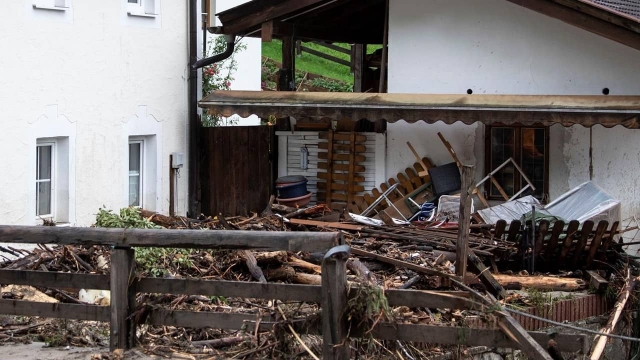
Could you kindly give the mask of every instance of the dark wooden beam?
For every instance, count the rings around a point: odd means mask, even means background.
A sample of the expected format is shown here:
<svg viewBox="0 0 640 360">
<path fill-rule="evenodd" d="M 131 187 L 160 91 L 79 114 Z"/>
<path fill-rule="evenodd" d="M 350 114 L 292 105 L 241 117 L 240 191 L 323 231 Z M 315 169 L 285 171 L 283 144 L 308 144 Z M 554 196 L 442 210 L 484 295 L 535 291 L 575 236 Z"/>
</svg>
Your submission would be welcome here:
<svg viewBox="0 0 640 360">
<path fill-rule="evenodd" d="M 550 0 L 506 0 L 508 1 L 544 15 L 554 18 L 566 23 L 617 42 L 640 51 L 640 34 L 593 16 L 559 4 Z"/>
<path fill-rule="evenodd" d="M 322 4 L 328 2 L 328 0 L 288 0 L 273 5 L 264 7 L 252 12 L 248 12 L 237 18 L 232 19 L 226 16 L 222 12 L 219 16 L 224 26 L 225 33 L 230 34 L 240 34 L 250 28 L 261 26 L 262 23 L 279 18 L 286 15 L 293 15 L 297 12 L 305 10 Z"/>
<path fill-rule="evenodd" d="M 57 303 L 48 303 L 14 300 L 0 299 L 0 314 L 9 315 L 36 316 L 46 318 L 59 318 L 94 321 L 108 322 L 110 318 L 110 309 L 108 306 L 88 305 Z"/>
<path fill-rule="evenodd" d="M 271 42 L 273 38 L 273 34 L 274 30 L 273 27 L 274 25 L 272 20 L 263 23 L 261 33 L 263 43 L 264 42 Z"/>
<path fill-rule="evenodd" d="M 346 66 L 350 66 L 351 65 L 350 61 L 344 60 L 331 55 L 326 54 L 304 46 L 300 46 L 300 47 L 302 51 L 321 58 L 334 62 L 338 64 Z"/>
<path fill-rule="evenodd" d="M 279 72 L 278 91 L 295 91 L 295 39 L 291 36 L 285 36 L 282 40 L 282 67 Z"/>
<path fill-rule="evenodd" d="M 336 245 L 339 241 L 338 234 L 329 232 L 268 232 L 233 230 L 205 231 L 197 230 L 174 230 L 120 229 L 64 227 L 20 226 L 8 226 L 0 225 L 0 242 L 11 243 L 85 245 L 129 246 L 193 248 L 203 248 L 267 250 L 306 251 L 310 252 L 324 251 Z"/>
<path fill-rule="evenodd" d="M 627 17 L 622 13 L 619 14 L 612 10 L 606 7 L 595 3 L 578 0 L 551 0 L 557 3 L 611 23 L 620 26 L 637 33 L 640 33 L 640 21 L 631 19 Z"/>
<path fill-rule="evenodd" d="M 351 60 L 352 64 L 352 69 L 354 76 L 354 92 L 359 93 L 365 91 L 364 86 L 365 57 L 367 45 L 365 44 L 356 44 L 352 46 L 352 53 Z"/>
<path fill-rule="evenodd" d="M 14 270 L 0 270 L 0 284 L 28 285 L 33 286 L 40 287 L 78 289 L 86 289 L 109 290 L 109 275 L 103 275 L 74 273 L 49 272 L 41 271 Z"/>
</svg>

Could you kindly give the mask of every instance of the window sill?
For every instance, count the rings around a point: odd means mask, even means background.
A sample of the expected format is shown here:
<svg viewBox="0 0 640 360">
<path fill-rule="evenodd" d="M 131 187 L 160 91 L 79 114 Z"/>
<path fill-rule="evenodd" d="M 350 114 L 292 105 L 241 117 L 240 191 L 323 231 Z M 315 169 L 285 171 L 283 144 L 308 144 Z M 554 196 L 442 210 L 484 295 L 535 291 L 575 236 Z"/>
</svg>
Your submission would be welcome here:
<svg viewBox="0 0 640 360">
<path fill-rule="evenodd" d="M 151 14 L 143 13 L 127 12 L 127 15 L 130 16 L 136 17 L 151 18 L 156 18 L 160 15 L 158 14 Z"/>
<path fill-rule="evenodd" d="M 66 11 L 70 8 L 68 7 L 59 7 L 55 6 L 55 7 L 42 6 L 35 4 L 33 4 L 33 8 L 35 9 L 44 10 L 62 11 Z"/>
</svg>

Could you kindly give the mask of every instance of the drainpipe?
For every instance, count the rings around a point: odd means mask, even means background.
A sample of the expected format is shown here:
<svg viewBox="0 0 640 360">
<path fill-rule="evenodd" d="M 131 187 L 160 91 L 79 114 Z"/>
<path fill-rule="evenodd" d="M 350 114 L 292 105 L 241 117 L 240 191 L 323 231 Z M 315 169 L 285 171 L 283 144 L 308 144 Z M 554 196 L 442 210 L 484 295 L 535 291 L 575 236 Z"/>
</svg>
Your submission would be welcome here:
<svg viewBox="0 0 640 360">
<path fill-rule="evenodd" d="M 235 36 L 227 36 L 227 48 L 223 53 L 215 55 L 209 58 L 198 60 L 197 57 L 199 24 L 197 0 L 189 0 L 189 64 L 188 91 L 188 161 L 189 168 L 188 191 L 188 211 L 187 215 L 191 217 L 197 217 L 200 211 L 200 205 L 199 201 L 201 192 L 199 179 L 200 169 L 197 152 L 201 148 L 200 143 L 200 131 L 201 124 L 197 109 L 199 96 L 198 91 L 198 69 L 226 59 L 232 55 L 235 48 Z"/>
</svg>

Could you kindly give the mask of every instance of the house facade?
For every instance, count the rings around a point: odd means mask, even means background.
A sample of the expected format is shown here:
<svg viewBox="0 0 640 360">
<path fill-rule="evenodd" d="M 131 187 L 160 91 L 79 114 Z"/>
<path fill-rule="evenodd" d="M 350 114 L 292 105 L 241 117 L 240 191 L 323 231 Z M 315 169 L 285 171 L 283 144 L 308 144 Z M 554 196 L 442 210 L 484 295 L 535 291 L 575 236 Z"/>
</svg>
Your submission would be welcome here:
<svg viewBox="0 0 640 360">
<path fill-rule="evenodd" d="M 466 1 L 462 0 L 375 0 L 364 2 L 318 0 L 301 3 L 289 0 L 269 2 L 255 0 L 249 5 L 220 14 L 225 34 L 260 36 L 267 41 L 273 37 L 367 44 L 388 43 L 387 54 L 367 54 L 362 46 L 351 54 L 357 92 L 375 93 L 379 91 L 400 96 L 377 96 L 373 94 L 317 96 L 290 93 L 263 95 L 245 93 L 217 94 L 202 101 L 201 106 L 249 114 L 289 116 L 319 121 L 323 118 L 380 121 L 386 121 L 383 151 L 377 152 L 374 161 L 364 167 L 379 179 L 394 179 L 417 160 L 406 144 L 411 143 L 420 156 L 427 156 L 436 167 L 454 161 L 438 134 L 448 141 L 463 163 L 475 166 L 478 181 L 510 158 L 524 171 L 536 189 L 533 194 L 544 201 L 552 201 L 570 189 L 590 179 L 623 204 L 622 219 L 640 214 L 640 194 L 636 175 L 640 169 L 637 122 L 640 108 L 640 3 L 636 0 L 541 0 L 537 1 L 505 0 Z M 489 182 L 481 189 L 488 199 L 502 200 L 523 190 L 526 181 L 518 175 L 516 166 L 508 165 L 493 175 L 507 194 Z M 287 146 L 286 161 L 279 157 L 288 174 L 295 165 L 300 139 L 295 138 L 293 147 Z M 283 47 L 283 59 L 294 53 L 292 49 Z M 284 64 L 281 73 L 291 72 L 291 65 Z M 377 78 L 386 79 L 386 86 L 378 87 Z M 306 133 L 295 134 L 306 142 Z M 335 26 L 320 27 L 329 21 Z"/>
<path fill-rule="evenodd" d="M 117 209 L 131 205 L 165 213 L 169 211 L 170 181 L 177 181 L 175 205 L 177 213 L 184 213 L 186 206 L 187 83 L 188 67 L 188 2 L 161 0 L 84 1 L 80 0 L 12 0 L 4 3 L 0 18 L 1 46 L 4 55 L 0 61 L 0 95 L 2 112 L 0 126 L 0 148 L 5 154 L 5 170 L 0 178 L 0 223 L 7 225 L 29 225 L 42 224 L 43 219 L 51 219 L 60 224 L 87 226 L 93 223 L 99 207 Z M 170 156 L 172 152 L 180 174 L 175 180 L 170 178 Z"/>
<path fill-rule="evenodd" d="M 640 95 L 640 51 L 504 0 L 467 1 L 463 0 L 402 0 L 389 2 L 389 52 L 388 93 L 541 95 Z M 579 125 L 567 127 L 557 124 L 549 127 L 520 129 L 475 123 L 468 126 L 460 122 L 450 125 L 441 123 L 429 124 L 399 122 L 388 124 L 386 170 L 388 177 L 396 173 L 413 161 L 413 155 L 407 150 L 406 142 L 410 141 L 420 154 L 427 154 L 434 164 L 440 165 L 453 161 L 436 134 L 440 131 L 454 148 L 463 162 L 476 165 L 476 177 L 478 181 L 510 156 L 525 169 L 529 168 L 532 181 L 542 189 L 538 194 L 551 201 L 571 188 L 591 179 L 612 196 L 622 201 L 622 219 L 640 214 L 640 131 L 619 126 L 608 128 L 597 125 L 590 129 Z M 510 184 L 508 174 L 497 174 L 512 195 L 523 183 Z M 495 190 L 484 190 L 490 197 Z M 591 162 L 589 156 L 590 146 L 592 150 Z"/>
</svg>

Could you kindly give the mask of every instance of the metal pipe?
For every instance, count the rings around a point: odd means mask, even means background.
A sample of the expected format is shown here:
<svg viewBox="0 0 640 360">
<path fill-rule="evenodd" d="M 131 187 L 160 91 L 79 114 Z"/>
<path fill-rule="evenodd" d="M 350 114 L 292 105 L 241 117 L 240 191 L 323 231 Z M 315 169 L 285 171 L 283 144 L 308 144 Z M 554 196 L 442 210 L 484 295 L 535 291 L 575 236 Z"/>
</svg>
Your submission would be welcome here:
<svg viewBox="0 0 640 360">
<path fill-rule="evenodd" d="M 198 187 L 199 167 L 199 158 L 196 153 L 200 149 L 199 142 L 199 132 L 201 124 L 197 109 L 198 105 L 198 69 L 226 59 L 232 55 L 235 49 L 235 35 L 226 35 L 227 39 L 227 48 L 223 53 L 215 55 L 211 57 L 199 60 L 197 59 L 198 41 L 198 13 L 199 9 L 197 0 L 189 0 L 189 64 L 188 91 L 188 163 L 189 167 L 188 172 L 188 211 L 187 215 L 194 217 L 199 213 L 199 191 Z"/>
</svg>

